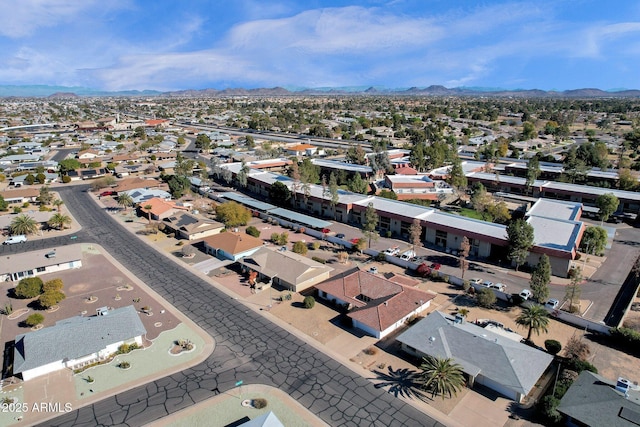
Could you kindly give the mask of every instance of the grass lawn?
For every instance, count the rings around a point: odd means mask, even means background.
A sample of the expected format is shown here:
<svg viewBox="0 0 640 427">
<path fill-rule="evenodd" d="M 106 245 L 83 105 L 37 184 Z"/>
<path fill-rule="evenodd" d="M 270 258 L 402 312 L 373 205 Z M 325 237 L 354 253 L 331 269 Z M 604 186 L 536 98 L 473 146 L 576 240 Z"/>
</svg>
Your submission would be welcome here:
<svg viewBox="0 0 640 427">
<path fill-rule="evenodd" d="M 476 219 L 483 220 L 483 218 L 482 214 L 472 209 L 466 208 L 461 208 L 459 212 L 460 215 L 467 217 Z"/>
</svg>

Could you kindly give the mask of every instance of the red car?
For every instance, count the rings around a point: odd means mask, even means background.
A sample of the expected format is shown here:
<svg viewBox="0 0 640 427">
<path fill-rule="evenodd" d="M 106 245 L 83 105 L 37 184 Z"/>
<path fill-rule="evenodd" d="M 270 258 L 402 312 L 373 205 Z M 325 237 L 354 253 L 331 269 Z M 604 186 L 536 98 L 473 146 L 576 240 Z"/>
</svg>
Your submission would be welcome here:
<svg viewBox="0 0 640 427">
<path fill-rule="evenodd" d="M 327 228 L 323 228 L 322 231 L 323 234 L 327 234 L 331 232 L 331 230 Z"/>
<path fill-rule="evenodd" d="M 115 191 L 102 191 L 104 192 L 100 193 L 100 197 L 111 196 L 117 195 L 117 192 Z"/>
</svg>

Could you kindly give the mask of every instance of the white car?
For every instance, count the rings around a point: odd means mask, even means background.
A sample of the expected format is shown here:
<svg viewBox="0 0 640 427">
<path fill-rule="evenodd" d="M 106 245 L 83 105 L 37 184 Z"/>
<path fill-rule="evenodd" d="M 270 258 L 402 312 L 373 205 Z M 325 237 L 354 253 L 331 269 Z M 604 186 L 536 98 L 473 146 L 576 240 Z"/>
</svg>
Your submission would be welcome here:
<svg viewBox="0 0 640 427">
<path fill-rule="evenodd" d="M 554 310 L 558 308 L 559 304 L 560 303 L 558 299 L 549 299 L 545 304 L 545 306 L 549 308 Z"/>
<path fill-rule="evenodd" d="M 399 257 L 403 260 L 409 261 L 415 257 L 415 252 L 412 250 L 410 250 L 405 252 Z"/>
<path fill-rule="evenodd" d="M 384 253 L 385 255 L 396 256 L 399 252 L 399 248 L 397 247 L 393 247 L 385 250 Z"/>
<path fill-rule="evenodd" d="M 27 239 L 26 235 L 13 235 L 15 236 L 11 236 L 4 241 L 2 245 L 8 245 L 20 243 L 23 243 L 27 241 Z"/>
<path fill-rule="evenodd" d="M 504 284 L 500 283 L 492 283 L 486 287 L 498 290 L 502 292 L 506 292 L 506 287 Z"/>
<path fill-rule="evenodd" d="M 369 273 L 376 274 L 378 273 L 378 268 L 374 266 L 369 269 Z"/>
<path fill-rule="evenodd" d="M 523 300 L 527 300 L 532 297 L 532 292 L 528 289 L 524 289 L 520 292 L 519 296 L 523 298 Z"/>
<path fill-rule="evenodd" d="M 479 278 L 473 278 L 469 280 L 469 283 L 473 285 L 481 285 L 483 282 L 483 280 Z"/>
</svg>

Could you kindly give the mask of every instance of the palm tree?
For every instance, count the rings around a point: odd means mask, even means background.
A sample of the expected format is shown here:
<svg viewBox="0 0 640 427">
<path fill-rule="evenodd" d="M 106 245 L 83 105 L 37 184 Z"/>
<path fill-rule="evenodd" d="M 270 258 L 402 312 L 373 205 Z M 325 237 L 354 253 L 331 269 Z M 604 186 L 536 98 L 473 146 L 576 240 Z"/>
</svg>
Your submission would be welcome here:
<svg viewBox="0 0 640 427">
<path fill-rule="evenodd" d="M 151 211 L 153 207 L 151 204 L 147 204 L 145 205 L 144 205 L 143 209 L 146 210 L 148 217 L 148 221 L 150 225 L 151 222 Z"/>
<path fill-rule="evenodd" d="M 17 235 L 23 234 L 27 235 L 36 233 L 38 229 L 38 224 L 35 219 L 25 214 L 20 214 L 11 221 L 10 228 L 12 234 Z"/>
<path fill-rule="evenodd" d="M 451 358 L 442 359 L 431 356 L 427 356 L 423 358 L 423 362 L 420 367 L 422 371 L 421 380 L 424 389 L 431 391 L 432 397 L 440 394 L 444 400 L 446 394 L 451 397 L 457 394 L 464 387 L 465 380 L 462 368 L 459 364 L 455 363 Z"/>
<path fill-rule="evenodd" d="M 532 333 L 535 329 L 536 334 L 540 336 L 540 331 L 548 332 L 548 326 L 549 322 L 548 313 L 543 306 L 536 304 L 532 304 L 532 305 L 524 309 L 520 315 L 516 320 L 516 323 L 521 326 L 530 328 L 529 329 L 527 337 L 527 341 L 530 341 Z"/>
<path fill-rule="evenodd" d="M 70 217 L 67 215 L 62 214 L 58 212 L 59 213 L 52 215 L 48 222 L 48 225 L 59 230 L 65 228 L 65 226 L 71 224 L 72 221 Z"/>
<path fill-rule="evenodd" d="M 65 204 L 64 203 L 61 199 L 55 199 L 52 204 L 56 207 L 57 211 L 60 212 L 61 210 L 61 205 Z"/>
<path fill-rule="evenodd" d="M 131 196 L 127 193 L 123 193 L 118 195 L 117 201 L 118 205 L 119 205 L 125 208 L 125 213 L 129 207 L 133 206 L 133 200 Z"/>
</svg>

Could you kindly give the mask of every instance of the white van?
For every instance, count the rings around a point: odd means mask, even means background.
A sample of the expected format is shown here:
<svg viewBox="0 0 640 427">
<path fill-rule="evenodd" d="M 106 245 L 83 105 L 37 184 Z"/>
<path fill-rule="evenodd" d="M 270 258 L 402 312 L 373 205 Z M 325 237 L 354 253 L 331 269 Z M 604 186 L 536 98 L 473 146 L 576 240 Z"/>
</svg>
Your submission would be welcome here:
<svg viewBox="0 0 640 427">
<path fill-rule="evenodd" d="M 23 243 L 27 241 L 27 239 L 26 235 L 13 235 L 15 236 L 11 236 L 3 242 L 3 245 L 8 245 L 12 244 Z"/>
<path fill-rule="evenodd" d="M 414 251 L 412 250 L 410 250 L 405 252 L 399 257 L 403 260 L 409 261 L 414 258 L 415 258 L 416 255 Z"/>
</svg>

